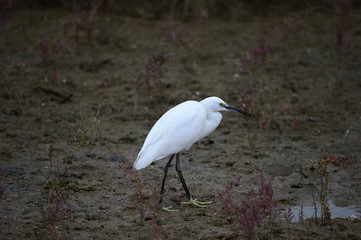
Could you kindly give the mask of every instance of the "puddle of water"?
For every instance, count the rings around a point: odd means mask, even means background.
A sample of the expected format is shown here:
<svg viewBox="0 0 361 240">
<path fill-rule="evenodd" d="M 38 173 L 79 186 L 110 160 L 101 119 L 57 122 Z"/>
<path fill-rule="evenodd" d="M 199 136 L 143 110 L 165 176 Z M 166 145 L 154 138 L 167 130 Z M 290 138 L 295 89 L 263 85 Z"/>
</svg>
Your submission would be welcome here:
<svg viewBox="0 0 361 240">
<path fill-rule="evenodd" d="M 361 209 L 360 209 L 355 206 L 339 207 L 335 206 L 333 202 L 331 200 L 329 203 L 331 215 L 331 218 L 346 218 L 353 215 L 357 217 L 357 218 L 361 218 Z M 302 206 L 298 205 L 300 206 L 293 206 L 292 205 L 291 210 L 294 216 L 292 220 L 292 222 L 297 222 L 300 220 L 300 216 L 303 215 L 303 219 L 311 218 L 315 217 L 315 210 L 314 206 Z M 317 217 L 321 217 L 321 207 L 318 203 L 317 206 Z"/>
</svg>

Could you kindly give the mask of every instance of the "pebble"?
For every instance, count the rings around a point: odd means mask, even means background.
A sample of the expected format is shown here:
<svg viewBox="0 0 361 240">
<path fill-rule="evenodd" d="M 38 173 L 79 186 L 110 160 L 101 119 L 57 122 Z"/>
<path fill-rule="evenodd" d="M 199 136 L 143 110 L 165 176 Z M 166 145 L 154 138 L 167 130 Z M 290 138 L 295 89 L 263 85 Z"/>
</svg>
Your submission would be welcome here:
<svg viewBox="0 0 361 240">
<path fill-rule="evenodd" d="M 124 156 L 120 154 L 121 155 L 112 155 L 110 158 L 111 162 L 121 162 L 121 163 L 125 162 L 126 158 L 125 160 L 125 156 Z"/>
<path fill-rule="evenodd" d="M 28 173 L 22 168 L 13 166 L 11 167 L 5 167 L 5 171 L 10 174 L 19 175 L 24 175 Z"/>
<path fill-rule="evenodd" d="M 2 109 L 2 113 L 6 114 L 4 115 L 14 116 L 18 116 L 22 115 L 22 112 L 20 108 L 16 107 L 12 108 L 14 107 L 3 107 Z"/>
<path fill-rule="evenodd" d="M 5 189 L 5 193 L 10 192 L 16 192 L 14 191 L 21 192 L 27 192 L 28 190 L 29 189 L 20 186 L 16 184 L 3 184 L 3 185 Z"/>
</svg>

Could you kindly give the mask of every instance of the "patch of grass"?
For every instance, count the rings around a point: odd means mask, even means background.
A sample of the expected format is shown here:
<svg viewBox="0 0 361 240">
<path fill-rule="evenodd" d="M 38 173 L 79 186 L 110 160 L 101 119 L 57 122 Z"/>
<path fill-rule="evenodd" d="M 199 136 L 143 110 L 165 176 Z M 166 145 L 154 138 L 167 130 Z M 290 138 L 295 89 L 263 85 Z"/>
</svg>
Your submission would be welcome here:
<svg viewBox="0 0 361 240">
<path fill-rule="evenodd" d="M 96 188 L 91 186 L 82 188 L 80 189 L 86 192 L 89 192 L 96 191 Z"/>
<path fill-rule="evenodd" d="M 55 187 L 59 188 L 63 188 L 72 183 L 78 184 L 78 181 L 66 180 L 61 180 L 61 181 L 53 183 L 54 182 L 51 182 L 45 185 L 44 188 L 44 189 L 49 190 L 54 188 Z"/>
</svg>

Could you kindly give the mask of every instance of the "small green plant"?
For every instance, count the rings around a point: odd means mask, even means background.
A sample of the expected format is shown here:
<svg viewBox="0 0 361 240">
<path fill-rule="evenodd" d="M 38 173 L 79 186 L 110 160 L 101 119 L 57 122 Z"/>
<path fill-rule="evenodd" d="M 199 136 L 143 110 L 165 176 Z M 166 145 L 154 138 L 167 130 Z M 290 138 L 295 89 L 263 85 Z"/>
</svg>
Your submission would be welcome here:
<svg viewBox="0 0 361 240">
<path fill-rule="evenodd" d="M 81 188 L 83 191 L 88 192 L 96 191 L 96 188 L 91 186 L 89 186 L 87 187 Z"/>
<path fill-rule="evenodd" d="M 60 181 L 56 182 L 51 182 L 47 183 L 44 187 L 44 189 L 49 190 L 54 188 L 55 187 L 59 188 L 63 188 L 72 183 L 78 184 L 78 182 L 76 181 L 74 182 L 70 180 L 66 180 L 62 179 Z"/>
<path fill-rule="evenodd" d="M 328 154 L 326 158 L 326 159 L 317 162 L 311 161 L 311 165 L 310 170 L 315 172 L 319 175 L 320 185 L 318 191 L 319 199 L 316 200 L 320 204 L 321 208 L 321 214 L 320 218 L 321 222 L 321 225 L 331 225 L 331 214 L 329 205 L 328 200 L 329 180 L 330 172 L 328 168 L 329 164 L 331 164 L 335 166 L 340 166 L 340 164 L 341 158 L 337 157 L 336 156 L 332 154 Z M 317 208 L 315 208 L 315 213 L 316 221 L 317 223 Z"/>
</svg>

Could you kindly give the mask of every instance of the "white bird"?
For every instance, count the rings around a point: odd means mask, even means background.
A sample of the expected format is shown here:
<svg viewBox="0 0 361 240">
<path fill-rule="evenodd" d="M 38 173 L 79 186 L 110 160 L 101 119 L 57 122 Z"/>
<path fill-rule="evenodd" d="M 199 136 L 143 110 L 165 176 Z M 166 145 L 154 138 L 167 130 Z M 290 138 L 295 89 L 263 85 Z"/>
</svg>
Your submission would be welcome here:
<svg viewBox="0 0 361 240">
<path fill-rule="evenodd" d="M 176 170 L 187 196 L 189 202 L 184 203 L 195 205 L 199 207 L 204 207 L 212 202 L 200 202 L 192 198 L 184 179 L 179 164 L 179 153 L 184 150 L 189 150 L 194 143 L 202 139 L 212 133 L 218 126 L 222 118 L 221 111 L 235 111 L 249 116 L 250 114 L 237 108 L 229 106 L 221 99 L 217 97 L 209 97 L 199 102 L 191 100 L 182 103 L 169 110 L 157 121 L 148 134 L 135 162 L 133 167 L 137 170 L 143 169 L 153 162 L 169 156 L 171 156 L 164 170 L 164 175 L 160 194 L 161 194 L 160 203 L 163 197 L 165 181 L 168 169 L 175 155 L 176 155 Z"/>
</svg>

